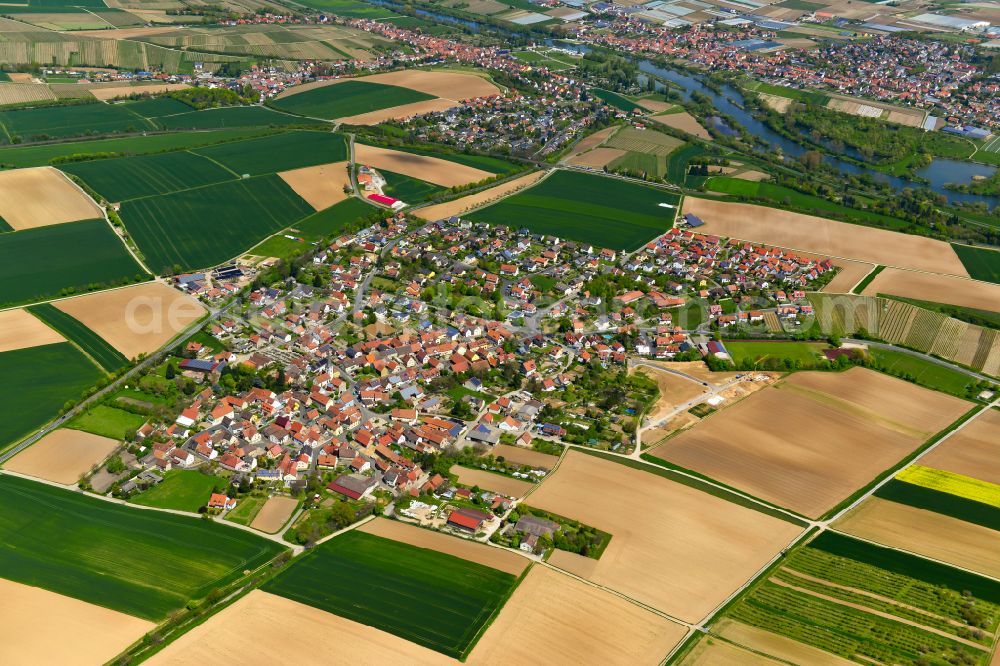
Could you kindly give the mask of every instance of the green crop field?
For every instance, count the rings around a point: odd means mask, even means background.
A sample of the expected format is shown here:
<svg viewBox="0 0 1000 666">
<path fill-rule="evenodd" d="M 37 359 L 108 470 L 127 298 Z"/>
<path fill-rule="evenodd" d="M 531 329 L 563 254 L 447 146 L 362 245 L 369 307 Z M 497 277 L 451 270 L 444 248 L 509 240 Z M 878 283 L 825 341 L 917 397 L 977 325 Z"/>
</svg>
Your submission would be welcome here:
<svg viewBox="0 0 1000 666">
<path fill-rule="evenodd" d="M 894 350 L 871 348 L 868 355 L 875 363 L 875 367 L 886 372 L 915 382 L 920 385 L 961 397 L 966 397 L 968 387 L 972 381 L 969 376 L 959 371 L 907 353 Z"/>
<path fill-rule="evenodd" d="M 1000 508 L 945 492 L 893 479 L 873 493 L 880 498 L 948 516 L 995 530 L 1000 530 Z M 1000 533 L 997 538 L 1000 544 Z"/>
<path fill-rule="evenodd" d="M 266 583 L 262 589 L 379 629 L 456 658 L 467 655 L 490 618 L 501 608 L 518 581 L 513 575 L 449 555 L 356 531 L 352 531 L 323 543 Z M 347 573 L 349 581 L 331 572 Z"/>
<path fill-rule="evenodd" d="M 247 179 L 232 181 L 171 194 L 129 201 L 122 205 L 120 215 L 153 270 L 163 272 L 178 266 L 182 268 L 204 268 L 220 264 L 245 251 L 264 238 L 311 214 L 314 210 L 275 174 Z"/>
<path fill-rule="evenodd" d="M 245 570 L 256 569 L 283 550 L 279 544 L 214 522 L 151 511 L 136 509 L 6 475 L 0 477 L 0 570 L 6 578 L 154 621 L 162 621 L 168 614 L 185 606 L 189 600 L 203 598 L 213 589 L 238 579 Z"/>
<path fill-rule="evenodd" d="M 594 95 L 609 105 L 627 112 L 631 112 L 637 110 L 641 110 L 642 107 L 624 96 L 614 92 L 596 88 L 592 89 Z"/>
<path fill-rule="evenodd" d="M 348 225 L 360 219 L 370 215 L 378 209 L 355 198 L 350 198 L 316 213 L 295 224 L 295 229 L 302 235 L 316 239 L 337 234 Z"/>
<path fill-rule="evenodd" d="M 1000 583 L 913 556 L 827 531 L 804 547 L 794 548 L 782 562 L 727 610 L 725 616 L 850 659 L 883 663 L 936 664 L 956 663 L 981 664 L 988 661 L 1000 617 L 1000 608 L 997 604 Z M 961 643 L 971 639 L 973 646 Z"/>
<path fill-rule="evenodd" d="M 3 130 L 2 139 L 9 144 L 15 136 L 24 141 L 35 141 L 53 138 L 65 138 L 87 135 L 95 135 L 125 132 L 135 132 L 156 129 L 149 121 L 130 112 L 120 106 L 101 103 L 81 104 L 83 105 L 58 106 L 4 111 L 0 111 L 0 124 Z"/>
<path fill-rule="evenodd" d="M 768 358 L 788 359 L 807 367 L 816 365 L 820 357 L 822 350 L 829 346 L 823 343 L 771 341 L 725 341 L 724 345 L 732 357 L 734 362 L 739 364 L 746 360 L 756 363 Z"/>
<path fill-rule="evenodd" d="M 348 160 L 347 144 L 343 135 L 329 132 L 309 131 L 293 131 L 252 140 L 218 145 L 195 151 L 200 155 L 210 158 L 239 175 L 247 174 L 258 175 L 323 164 Z"/>
<path fill-rule="evenodd" d="M 312 89 L 272 101 L 271 105 L 280 110 L 315 118 L 332 119 L 352 116 L 406 104 L 435 99 L 435 96 L 397 86 L 368 82 L 358 79 Z"/>
<path fill-rule="evenodd" d="M 380 18 L 390 17 L 394 15 L 390 9 L 380 7 L 356 0 L 303 0 L 300 4 L 322 11 L 334 13 L 339 16 L 349 17 Z"/>
<path fill-rule="evenodd" d="M 692 143 L 686 145 L 671 153 L 667 159 L 667 166 L 665 178 L 670 182 L 680 185 L 684 185 L 686 180 L 689 162 L 695 157 L 705 154 L 706 150 L 701 145 Z"/>
<path fill-rule="evenodd" d="M 207 158 L 185 151 L 179 151 L 160 154 L 89 161 L 60 165 L 60 169 L 78 177 L 107 200 L 113 202 L 121 202 L 137 198 L 173 192 L 234 179 L 236 175 Z"/>
<path fill-rule="evenodd" d="M 22 167 L 43 166 L 74 155 L 91 155 L 105 153 L 115 153 L 123 155 L 138 155 L 199 147 L 238 139 L 255 137 L 274 132 L 276 130 L 257 128 L 247 129 L 241 128 L 196 132 L 184 132 L 80 141 L 67 143 L 8 147 L 0 148 L 0 165 L 7 167 Z"/>
<path fill-rule="evenodd" d="M 30 306 L 29 311 L 59 333 L 70 342 L 74 343 L 106 370 L 110 372 L 114 372 L 128 365 L 129 360 L 101 337 L 78 320 L 58 309 L 49 303 Z"/>
<path fill-rule="evenodd" d="M 130 412 L 110 406 L 102 404 L 89 408 L 66 423 L 64 427 L 74 430 L 78 430 L 118 440 L 126 440 L 126 433 L 140 428 L 147 421 L 148 417 Z"/>
<path fill-rule="evenodd" d="M 386 184 L 383 188 L 383 192 L 387 195 L 400 199 L 409 204 L 414 204 L 426 200 L 445 189 L 438 185 L 420 180 L 412 177 L 379 168 L 379 172 L 386 180 Z"/>
<path fill-rule="evenodd" d="M 0 450 L 23 438 L 55 417 L 67 401 L 79 399 L 84 392 L 102 378 L 103 374 L 97 366 L 78 350 L 67 342 L 0 353 L 0 376 L 5 380 L 0 385 L 0 404 L 4 405 L 4 418 L 0 419 Z"/>
<path fill-rule="evenodd" d="M 705 189 L 709 191 L 735 195 L 767 202 L 812 214 L 855 222 L 869 224 L 891 229 L 900 229 L 906 227 L 907 223 L 899 219 L 868 211 L 849 207 L 815 196 L 805 194 L 789 188 L 768 183 L 750 181 L 724 176 L 714 176 L 705 181 Z"/>
<path fill-rule="evenodd" d="M 0 306 L 34 301 L 49 297 L 86 291 L 92 286 L 118 284 L 148 277 L 128 252 L 120 240 L 104 220 L 90 220 L 29 229 L 0 235 Z"/>
<path fill-rule="evenodd" d="M 141 100 L 129 101 L 118 103 L 124 108 L 131 112 L 146 118 L 153 118 L 191 112 L 194 108 L 177 99 L 167 96 L 160 96 Z M 142 92 L 140 87 L 136 93 Z"/>
<path fill-rule="evenodd" d="M 1000 604 L 1000 582 L 989 579 L 920 557 L 889 548 L 880 546 L 828 530 L 822 533 L 810 543 L 810 547 L 818 549 L 835 556 L 846 558 L 888 571 L 896 575 L 909 577 L 933 585 L 940 586 L 959 591 L 969 590 L 973 597 L 987 601 L 993 604 Z"/>
<path fill-rule="evenodd" d="M 207 505 L 210 495 L 214 492 L 225 490 L 226 481 L 220 477 L 193 470 L 170 470 L 165 476 L 162 482 L 130 499 L 132 503 L 146 506 L 192 512 L 197 512 L 200 507 Z"/>
<path fill-rule="evenodd" d="M 1000 251 L 993 249 L 973 247 L 959 244 L 951 244 L 971 277 L 975 279 L 996 283 L 1000 283 Z"/>
<path fill-rule="evenodd" d="M 236 507 L 226 514 L 225 520 L 239 524 L 248 526 L 253 521 L 260 510 L 267 501 L 268 498 L 254 495 L 246 495 L 241 497 Z"/>
<path fill-rule="evenodd" d="M 213 129 L 261 126 L 266 127 L 298 126 L 305 125 L 327 126 L 326 122 L 292 116 L 263 107 L 253 106 L 249 107 L 230 107 L 197 111 L 155 118 L 155 122 L 165 129 Z"/>
<path fill-rule="evenodd" d="M 534 186 L 488 207 L 467 215 L 472 220 L 507 225 L 516 228 L 525 227 L 536 233 L 548 234 L 619 250 L 633 250 L 672 227 L 675 209 L 659 207 L 660 202 L 677 206 L 679 199 L 677 195 L 661 190 L 612 178 L 560 170 Z"/>
</svg>

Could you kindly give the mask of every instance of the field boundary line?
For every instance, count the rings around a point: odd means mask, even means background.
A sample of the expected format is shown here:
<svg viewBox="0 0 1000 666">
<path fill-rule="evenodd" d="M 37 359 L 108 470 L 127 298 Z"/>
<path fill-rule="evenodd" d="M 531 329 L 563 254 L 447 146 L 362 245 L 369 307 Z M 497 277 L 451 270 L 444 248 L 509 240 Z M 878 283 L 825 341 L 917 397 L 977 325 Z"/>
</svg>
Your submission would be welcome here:
<svg viewBox="0 0 1000 666">
<path fill-rule="evenodd" d="M 183 152 L 185 152 L 206 159 L 215 164 L 226 171 L 232 174 L 236 179 L 242 179 L 242 176 L 234 171 L 228 167 L 210 156 L 195 152 L 194 150 L 188 149 Z M 219 182 L 225 182 L 224 180 Z"/>
<path fill-rule="evenodd" d="M 95 294 L 119 290 L 161 281 L 159 277 L 154 276 L 153 278 L 139 282 L 91 291 L 87 291 L 76 293 L 66 296 L 62 296 L 16 305 L 0 307 L 0 312 L 12 310 L 26 309 L 35 305 L 60 302 L 86 295 Z"/>
</svg>

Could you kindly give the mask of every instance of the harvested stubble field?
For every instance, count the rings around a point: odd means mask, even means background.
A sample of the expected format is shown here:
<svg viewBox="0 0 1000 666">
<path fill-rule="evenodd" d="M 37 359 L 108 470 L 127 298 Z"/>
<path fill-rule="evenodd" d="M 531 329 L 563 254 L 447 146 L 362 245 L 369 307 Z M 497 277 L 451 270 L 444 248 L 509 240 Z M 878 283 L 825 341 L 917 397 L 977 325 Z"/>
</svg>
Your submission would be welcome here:
<svg viewBox="0 0 1000 666">
<path fill-rule="evenodd" d="M 504 444 L 499 444 L 494 447 L 492 452 L 494 456 L 501 457 L 508 461 L 522 465 L 528 465 L 534 468 L 549 470 L 553 468 L 558 461 L 558 457 L 523 447 Z"/>
<path fill-rule="evenodd" d="M 485 490 L 516 498 L 524 496 L 535 485 L 530 482 L 501 475 L 486 471 L 459 466 L 453 466 L 451 472 L 457 474 L 459 483 L 472 487 L 477 486 Z"/>
<path fill-rule="evenodd" d="M 242 253 L 264 238 L 288 226 L 314 212 L 311 206 L 274 174 L 231 181 L 194 189 L 124 202 L 121 208 L 121 217 L 151 267 L 158 271 L 191 268 L 203 268 L 218 265 Z"/>
<path fill-rule="evenodd" d="M 661 115 L 647 116 L 650 120 L 671 128 L 677 129 L 702 139 L 712 141 L 712 136 L 692 115 L 685 111 L 678 113 L 668 113 Z"/>
<path fill-rule="evenodd" d="M 0 105 L 24 104 L 23 103 L 55 99 L 55 96 L 48 85 L 43 84 L 23 83 L 0 83 Z"/>
<path fill-rule="evenodd" d="M 518 579 L 510 574 L 450 555 L 353 530 L 323 543 L 264 584 L 262 589 L 383 630 L 455 658 L 465 657 L 479 634 L 516 585 Z M 349 571 L 355 580 L 379 580 L 379 586 L 346 586 L 340 578 L 328 574 L 332 571 Z"/>
<path fill-rule="evenodd" d="M 58 170 L 51 167 L 24 168 L 0 172 L 0 217 L 16 231 L 63 223 L 100 218 L 103 213 L 95 202 Z"/>
<path fill-rule="evenodd" d="M 1000 484 L 1000 410 L 992 409 L 983 414 L 954 434 L 921 459 L 923 465 L 968 476 L 992 483 Z"/>
<path fill-rule="evenodd" d="M 780 662 L 740 648 L 730 643 L 706 636 L 702 638 L 680 662 L 678 666 L 777 666 Z"/>
<path fill-rule="evenodd" d="M 155 627 L 155 623 L 17 582 L 0 579 L 0 598 L 4 599 L 0 607 L 0 661 L 8 666 L 33 666 L 37 664 L 59 664 L 69 666 L 87 666 L 108 661 Z M 58 638 L 54 639 L 52 632 L 53 627 L 58 627 Z"/>
<path fill-rule="evenodd" d="M 347 199 L 350 195 L 345 192 L 345 187 L 350 187 L 349 162 L 338 162 L 329 164 L 308 167 L 277 173 L 281 179 L 317 211 L 322 210 Z"/>
<path fill-rule="evenodd" d="M 472 653 L 467 664 L 535 663 L 550 664 L 652 664 L 661 661 L 685 635 L 685 628 L 618 596 L 537 564 L 532 568 Z"/>
<path fill-rule="evenodd" d="M 1000 532 L 952 517 L 872 496 L 833 525 L 837 530 L 888 546 L 915 553 L 996 578 L 1000 577 Z"/>
<path fill-rule="evenodd" d="M 624 150 L 602 146 L 587 151 L 578 155 L 575 155 L 566 160 L 567 163 L 576 166 L 581 166 L 599 169 L 628 154 Z"/>
<path fill-rule="evenodd" d="M 480 181 L 494 177 L 492 173 L 447 160 L 357 143 L 355 143 L 355 162 L 360 165 L 364 165 L 408 176 L 445 187 L 459 186 Z"/>
<path fill-rule="evenodd" d="M 126 357 L 132 359 L 143 353 L 148 354 L 160 348 L 175 336 L 204 315 L 206 311 L 197 300 L 160 282 L 152 282 L 133 286 L 90 294 L 55 302 L 55 307 L 76 319 L 100 336 Z"/>
<path fill-rule="evenodd" d="M 705 230 L 712 233 L 748 241 L 837 257 L 844 257 L 871 263 L 968 277 L 966 269 L 949 244 L 940 241 L 761 206 L 685 197 L 683 212 L 697 215 L 706 222 Z"/>
<path fill-rule="evenodd" d="M 63 342 L 65 338 L 23 309 L 14 309 L 12 310 L 0 311 L 0 353 L 15 350 Z"/>
<path fill-rule="evenodd" d="M 89 92 L 97 99 L 104 101 L 120 97 L 126 97 L 130 95 L 138 93 L 147 94 L 156 94 L 185 89 L 191 86 L 184 83 L 162 84 L 138 86 L 124 86 L 92 87 Z"/>
<path fill-rule="evenodd" d="M 862 291 L 862 295 L 870 295 L 887 294 L 902 297 L 955 305 L 963 307 L 1000 312 L 1000 284 L 972 280 L 953 276 L 886 268 Z"/>
<path fill-rule="evenodd" d="M 612 534 L 612 539 L 599 560 L 557 550 L 550 558 L 549 563 L 686 621 L 698 621 L 748 580 L 801 531 L 799 527 L 650 473 L 576 451 L 569 451 L 558 468 L 531 494 L 531 506 L 570 518 Z"/>
<path fill-rule="evenodd" d="M 763 499 L 810 517 L 821 516 L 965 413 L 971 404 L 864 368 L 854 368 L 842 373 L 800 372 L 713 416 L 653 450 L 652 455 L 679 466 L 703 474 Z"/>
<path fill-rule="evenodd" d="M 676 209 L 666 208 L 660 204 L 677 205 L 679 196 L 666 191 L 617 179 L 571 171 L 559 170 L 531 188 L 469 215 L 471 220 L 495 224 L 524 226 L 536 233 L 543 233 L 619 250 L 633 250 L 663 233 L 672 226 Z"/>
<path fill-rule="evenodd" d="M 418 527 L 402 522 L 381 518 L 377 518 L 357 528 L 359 531 L 418 547 L 432 550 L 473 562 L 517 576 L 522 573 L 531 561 L 527 558 L 506 550 L 493 547 L 466 539 L 451 536 L 435 531 Z"/>
<path fill-rule="evenodd" d="M 154 621 L 162 621 L 168 614 L 185 606 L 189 600 L 203 598 L 210 590 L 239 578 L 243 571 L 263 565 L 283 549 L 279 544 L 218 523 L 129 507 L 4 474 L 0 479 L 0 561 L 5 577 Z"/>
<path fill-rule="evenodd" d="M 4 464 L 5 469 L 53 482 L 68 485 L 77 483 L 81 477 L 113 452 L 118 447 L 119 441 L 79 431 L 60 429 L 49 434 Z"/>
<path fill-rule="evenodd" d="M 295 663 L 304 666 L 327 666 L 335 662 L 362 664 L 408 664 L 432 666 L 449 664 L 457 666 L 460 662 L 396 636 L 304 604 L 258 590 L 254 590 L 205 622 L 199 625 L 151 657 L 148 663 L 152 666 L 189 666 L 193 664 L 245 664 L 251 666 L 263 666 L 267 664 Z M 250 641 L 243 632 L 233 630 L 237 627 L 294 627 L 298 637 L 293 641 L 274 640 L 270 638 Z"/>
<path fill-rule="evenodd" d="M 416 209 L 412 211 L 413 214 L 428 220 L 435 221 L 462 214 L 510 195 L 519 190 L 534 184 L 547 174 L 543 171 L 537 171 L 519 177 L 480 192 L 443 203 Z"/>
<path fill-rule="evenodd" d="M 269 498 L 249 526 L 267 533 L 276 533 L 283 527 L 298 506 L 298 500 L 290 497 L 280 496 L 274 496 Z"/>
</svg>

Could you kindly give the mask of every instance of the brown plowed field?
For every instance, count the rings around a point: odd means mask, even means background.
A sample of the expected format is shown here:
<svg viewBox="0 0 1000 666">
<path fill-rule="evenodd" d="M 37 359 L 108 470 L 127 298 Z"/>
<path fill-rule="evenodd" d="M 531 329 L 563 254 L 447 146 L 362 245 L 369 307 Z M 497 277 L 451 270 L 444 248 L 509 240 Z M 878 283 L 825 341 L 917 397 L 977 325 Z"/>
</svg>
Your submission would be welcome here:
<svg viewBox="0 0 1000 666">
<path fill-rule="evenodd" d="M 416 116 L 429 113 L 445 111 L 456 106 L 456 102 L 448 99 L 435 99 L 416 102 L 341 118 L 337 120 L 347 125 L 375 125 L 390 120 L 404 120 Z"/>
<path fill-rule="evenodd" d="M 685 635 L 685 628 L 612 594 L 540 565 L 535 565 L 518 587 L 471 654 L 468 663 L 473 665 L 530 664 L 594 664 L 609 665 L 658 664 Z"/>
<path fill-rule="evenodd" d="M 135 358 L 141 353 L 150 353 L 160 348 L 176 335 L 205 314 L 205 308 L 193 298 L 160 282 L 152 282 L 124 288 L 93 293 L 53 303 L 57 308 L 75 318 L 100 336 L 128 358 Z"/>
<path fill-rule="evenodd" d="M 347 199 L 350 195 L 345 193 L 344 186 L 350 186 L 350 176 L 346 166 L 350 163 L 346 161 L 302 168 L 283 172 L 278 174 L 288 185 L 317 211 L 322 210 Z"/>
<path fill-rule="evenodd" d="M 66 177 L 63 173 L 51 166 L 0 171 L 0 215 L 15 231 L 69 222 L 93 219 L 102 217 L 102 212 L 95 202 Z"/>
<path fill-rule="evenodd" d="M 834 259 L 833 262 L 839 269 L 837 275 L 826 285 L 820 290 L 825 293 L 850 293 L 851 289 L 876 267 L 874 264 L 841 259 Z"/>
<path fill-rule="evenodd" d="M 783 636 L 729 619 L 723 619 L 717 625 L 712 627 L 712 633 L 717 634 L 740 645 L 795 664 L 808 664 L 812 666 L 854 666 L 854 662 Z"/>
<path fill-rule="evenodd" d="M 64 338 L 62 336 L 25 310 L 21 309 L 0 311 L 0 352 L 8 351 L 64 342 Z"/>
<path fill-rule="evenodd" d="M 354 150 L 356 163 L 408 176 L 445 187 L 465 185 L 494 177 L 491 173 L 465 165 L 437 158 L 356 143 Z"/>
<path fill-rule="evenodd" d="M 457 72 L 434 71 L 423 69 L 409 69 L 368 76 L 322 81 L 288 88 L 277 97 L 279 99 L 320 87 L 337 84 L 352 80 L 398 86 L 453 101 L 457 101 L 500 94 L 500 89 L 485 78 L 472 74 Z"/>
<path fill-rule="evenodd" d="M 951 276 L 886 268 L 863 290 L 862 295 L 888 294 L 908 298 L 943 303 L 972 308 L 1000 312 L 1000 284 L 996 284 Z"/>
<path fill-rule="evenodd" d="M 699 621 L 752 576 L 802 531 L 799 527 L 650 473 L 576 451 L 568 452 L 559 467 L 529 496 L 529 505 L 588 524 L 613 535 L 600 560 L 556 550 L 550 559 L 552 564 L 686 621 Z"/>
<path fill-rule="evenodd" d="M 537 171 L 519 177 L 496 186 L 471 195 L 443 203 L 413 210 L 413 214 L 427 220 L 439 220 L 458 215 L 511 195 L 515 192 L 535 184 L 549 172 L 543 171 Z"/>
<path fill-rule="evenodd" d="M 607 139 L 620 129 L 620 126 L 615 125 L 597 131 L 583 138 L 574 146 L 573 151 L 564 158 L 568 161 L 577 156 L 583 153 L 599 146 Z"/>
<path fill-rule="evenodd" d="M 294 498 L 283 496 L 274 496 L 269 498 L 249 526 L 267 533 L 276 533 L 281 529 L 291 516 L 298 505 L 298 501 Z"/>
<path fill-rule="evenodd" d="M 231 664 L 246 666 L 268 666 L 276 664 L 295 664 L 299 666 L 328 666 L 332 664 L 374 665 L 379 664 L 433 665 L 446 664 L 456 665 L 460 662 L 385 632 L 306 605 L 258 590 L 254 590 L 178 639 L 149 659 L 149 665 L 173 665 L 177 666 Z M 294 641 L 287 635 L 289 627 L 294 627 Z"/>
<path fill-rule="evenodd" d="M 107 662 L 156 626 L 151 622 L 35 587 L 25 585 L 0 578 L 0 662 L 8 666 L 37 666 L 41 664 L 58 664 L 62 666 L 88 666 Z"/>
<path fill-rule="evenodd" d="M 574 156 L 566 161 L 568 164 L 595 168 L 601 168 L 619 158 L 627 154 L 627 152 L 621 149 L 606 147 L 597 147 L 581 154 Z"/>
<path fill-rule="evenodd" d="M 811 517 L 819 517 L 894 464 L 967 411 L 971 404 L 861 367 L 841 373 L 800 372 L 712 416 L 651 451 L 654 456 L 721 481 L 767 501 Z"/>
<path fill-rule="evenodd" d="M 705 228 L 707 232 L 744 240 L 872 263 L 968 277 L 968 273 L 950 245 L 941 241 L 853 224 L 756 205 L 685 197 L 683 212 L 696 214 L 706 222 Z"/>
<path fill-rule="evenodd" d="M 503 444 L 497 444 L 492 451 L 493 456 L 504 457 L 505 460 L 521 465 L 527 465 L 539 469 L 551 470 L 558 461 L 558 456 L 548 454 L 523 447 Z"/>
<path fill-rule="evenodd" d="M 921 459 L 919 464 L 938 469 L 965 475 L 995 484 L 1000 484 L 1000 410 L 991 409 L 954 434 Z"/>
<path fill-rule="evenodd" d="M 458 475 L 458 483 L 470 486 L 478 486 L 482 489 L 498 493 L 510 497 L 517 498 L 523 496 L 536 485 L 530 482 L 505 476 L 482 470 L 459 466 L 453 466 L 451 471 Z"/>
<path fill-rule="evenodd" d="M 124 86 L 102 87 L 94 87 L 90 91 L 93 96 L 100 100 L 107 100 L 119 97 L 125 97 L 129 95 L 138 93 L 147 94 L 156 94 L 185 89 L 191 86 L 184 83 L 176 83 L 174 84 L 164 84 L 141 86 Z"/>
<path fill-rule="evenodd" d="M 59 429 L 49 434 L 5 463 L 4 468 L 12 471 L 57 483 L 68 485 L 77 483 L 82 475 L 88 472 L 113 452 L 120 444 L 116 440 L 80 431 L 65 429 Z"/>
<path fill-rule="evenodd" d="M 648 116 L 649 119 L 665 126 L 680 130 L 697 137 L 706 140 L 712 140 L 711 134 L 703 127 L 698 122 L 693 116 L 686 112 L 680 112 L 654 116 Z"/>
<path fill-rule="evenodd" d="M 510 551 L 401 522 L 382 518 L 377 518 L 357 528 L 360 531 L 419 547 L 437 551 L 518 576 L 532 561 Z"/>
<path fill-rule="evenodd" d="M 975 524 L 933 512 L 870 496 L 864 503 L 833 524 L 838 530 L 888 546 L 902 549 L 994 577 L 1000 577 L 1000 532 Z"/>
<path fill-rule="evenodd" d="M 680 661 L 680 666 L 776 666 L 783 663 L 743 649 L 721 640 L 705 637 Z"/>
</svg>

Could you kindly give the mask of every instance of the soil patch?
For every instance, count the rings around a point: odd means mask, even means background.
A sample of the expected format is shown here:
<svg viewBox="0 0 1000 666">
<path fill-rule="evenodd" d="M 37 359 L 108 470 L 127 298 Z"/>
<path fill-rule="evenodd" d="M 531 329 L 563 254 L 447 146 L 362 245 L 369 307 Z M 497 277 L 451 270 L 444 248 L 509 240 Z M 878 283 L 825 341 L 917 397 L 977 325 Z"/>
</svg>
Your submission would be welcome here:
<svg viewBox="0 0 1000 666">
<path fill-rule="evenodd" d="M 60 429 L 49 434 L 5 463 L 4 467 L 9 470 L 50 481 L 67 485 L 77 483 L 82 475 L 88 472 L 96 465 L 101 462 L 118 447 L 119 441 L 76 430 Z"/>
<path fill-rule="evenodd" d="M 648 117 L 649 119 L 665 126 L 680 130 L 705 140 L 712 140 L 711 134 L 691 115 L 687 112 L 681 112 Z"/>
<path fill-rule="evenodd" d="M 349 162 L 345 161 L 297 169 L 278 173 L 281 178 L 298 194 L 317 211 L 322 210 L 347 199 L 350 195 L 344 191 L 345 186 L 350 187 L 350 176 L 347 169 Z"/>
<path fill-rule="evenodd" d="M 274 496 L 269 498 L 250 524 L 252 528 L 268 533 L 276 533 L 283 527 L 298 506 L 298 500 L 283 496 Z"/>
<path fill-rule="evenodd" d="M 558 461 L 558 456 L 548 454 L 522 447 L 503 444 L 498 444 L 493 448 L 492 453 L 494 456 L 501 457 L 508 461 L 521 465 L 527 465 L 538 469 L 551 470 Z"/>
<path fill-rule="evenodd" d="M 460 466 L 453 466 L 451 471 L 458 475 L 458 483 L 470 486 L 478 486 L 482 489 L 492 491 L 513 498 L 523 497 L 526 493 L 534 487 L 533 483 L 481 470 Z"/>
<path fill-rule="evenodd" d="M 887 268 L 877 275 L 873 281 L 863 290 L 862 294 L 874 296 L 880 293 L 928 301 L 951 304 L 964 307 L 1000 312 L 1000 285 L 958 277 Z"/>
<path fill-rule="evenodd" d="M 1000 410 L 992 409 L 983 414 L 954 434 L 919 461 L 921 465 L 968 476 L 992 483 L 1000 484 Z"/>
<path fill-rule="evenodd" d="M 356 143 L 355 148 L 355 162 L 360 165 L 366 165 L 415 178 L 445 187 L 459 186 L 480 181 L 494 177 L 491 173 L 465 165 L 437 158 Z"/>
<path fill-rule="evenodd" d="M 427 220 L 439 220 L 462 214 L 511 195 L 515 192 L 534 184 L 543 178 L 548 172 L 542 171 L 527 174 L 474 194 L 443 203 L 413 210 L 412 213 Z"/>
<path fill-rule="evenodd" d="M 0 311 L 0 352 L 4 352 L 56 343 L 64 342 L 64 338 L 28 312 L 22 309 Z"/>
<path fill-rule="evenodd" d="M 96 203 L 62 173 L 53 167 L 35 167 L 0 172 L 0 215 L 15 231 L 62 223 L 101 218 L 103 213 Z"/>
</svg>

